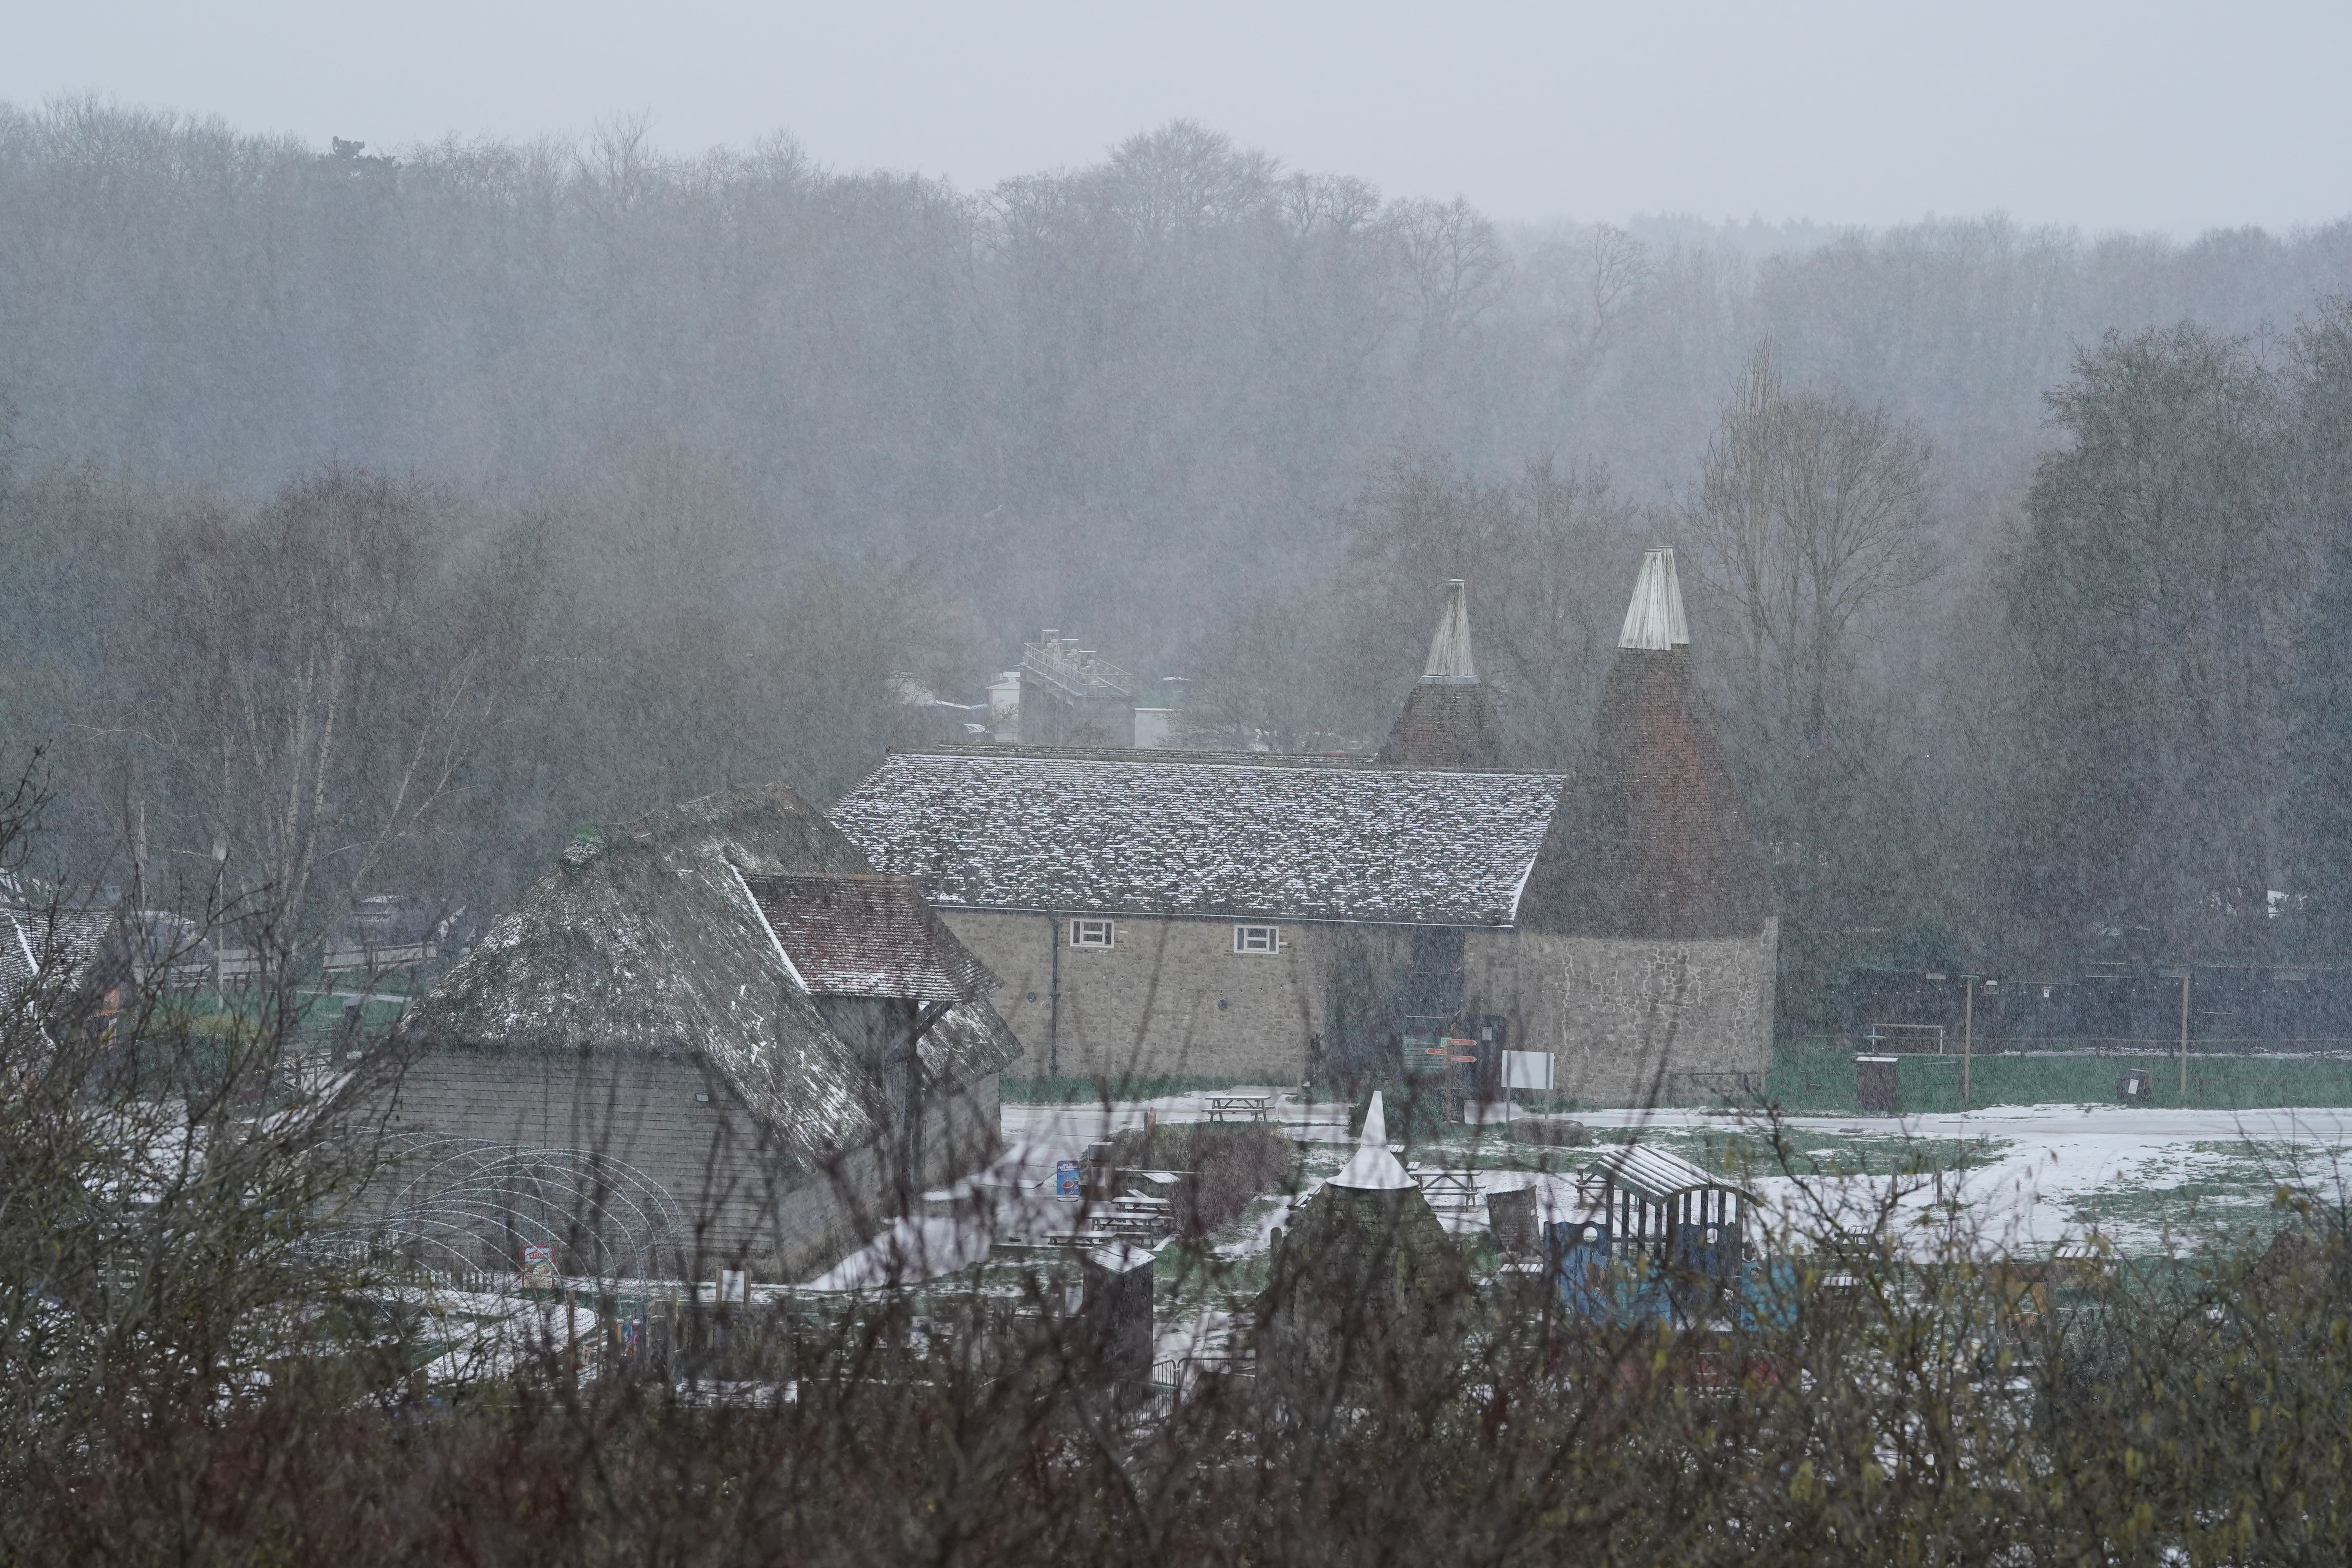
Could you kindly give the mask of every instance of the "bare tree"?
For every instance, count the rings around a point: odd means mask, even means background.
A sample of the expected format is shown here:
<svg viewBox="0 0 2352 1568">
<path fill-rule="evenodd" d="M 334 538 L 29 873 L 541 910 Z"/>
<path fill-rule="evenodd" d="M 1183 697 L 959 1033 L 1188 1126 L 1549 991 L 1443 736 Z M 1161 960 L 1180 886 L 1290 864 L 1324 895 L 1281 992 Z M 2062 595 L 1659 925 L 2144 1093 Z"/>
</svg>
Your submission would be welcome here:
<svg viewBox="0 0 2352 1568">
<path fill-rule="evenodd" d="M 1832 393 L 1790 389 L 1779 374 L 1769 343 L 1759 346 L 1708 448 L 1698 490 L 1675 517 L 1683 537 L 1693 546 L 1696 584 L 1735 637 L 1747 701 L 1755 714 L 1775 714 L 1810 746 L 1823 743 L 1854 629 L 1867 615 L 1933 578 L 1941 563 L 1934 540 L 1929 440 L 1916 426 Z"/>
<path fill-rule="evenodd" d="M 289 487 L 249 523 L 211 513 L 191 524 L 166 562 L 146 667 L 147 710 L 173 780 L 186 849 L 209 852 L 236 887 L 260 892 L 274 931 L 293 941 L 340 912 L 450 802 L 461 771 L 489 715 L 487 670 L 510 622 L 484 596 L 446 595 L 436 575 L 427 499 L 418 489 L 349 469 L 333 468 Z"/>
<path fill-rule="evenodd" d="M 1780 379 L 1769 344 L 1757 349 L 1706 451 L 1698 489 L 1674 518 L 1690 552 L 1705 658 L 1725 710 L 1723 731 L 1771 864 L 1783 924 L 1783 1017 L 1817 1015 L 1865 931 L 1906 927 L 1937 906 L 1916 868 L 1924 800 L 1889 691 L 1868 679 L 1861 634 L 1937 572 L 1928 440 L 1915 427 L 1832 392 L 1792 389 Z"/>
<path fill-rule="evenodd" d="M 1403 199 L 1391 203 L 1382 216 L 1383 228 L 1399 258 L 1399 275 L 1412 293 L 1425 347 L 1442 343 L 1473 323 L 1500 299 L 1509 269 L 1491 224 L 1459 196 L 1448 204 L 1424 199 Z"/>
</svg>

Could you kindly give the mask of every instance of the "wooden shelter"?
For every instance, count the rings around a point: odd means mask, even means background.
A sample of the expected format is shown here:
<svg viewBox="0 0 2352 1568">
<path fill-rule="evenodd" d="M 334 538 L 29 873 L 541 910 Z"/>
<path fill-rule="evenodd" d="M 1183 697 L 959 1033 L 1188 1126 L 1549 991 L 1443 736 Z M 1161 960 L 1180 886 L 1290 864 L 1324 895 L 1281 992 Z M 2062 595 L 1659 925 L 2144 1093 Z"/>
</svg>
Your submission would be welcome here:
<svg viewBox="0 0 2352 1568">
<path fill-rule="evenodd" d="M 1755 1198 L 1749 1190 L 1685 1158 L 1656 1147 L 1636 1143 L 1611 1151 L 1586 1172 L 1583 1185 L 1597 1203 L 1610 1254 L 1617 1261 L 1629 1262 L 1640 1258 L 1679 1273 L 1703 1275 L 1727 1284 L 1736 1279 L 1742 1260 L 1743 1231 Z"/>
</svg>

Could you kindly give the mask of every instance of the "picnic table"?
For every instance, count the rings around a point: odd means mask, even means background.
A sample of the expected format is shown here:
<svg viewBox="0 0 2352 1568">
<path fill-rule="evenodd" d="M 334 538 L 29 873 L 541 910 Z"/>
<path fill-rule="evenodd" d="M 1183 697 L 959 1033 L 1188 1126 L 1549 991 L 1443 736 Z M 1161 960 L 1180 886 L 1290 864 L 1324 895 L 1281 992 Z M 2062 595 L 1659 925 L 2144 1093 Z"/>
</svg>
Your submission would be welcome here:
<svg viewBox="0 0 2352 1568">
<path fill-rule="evenodd" d="M 1230 1118 L 1260 1122 L 1267 1121 L 1273 1098 L 1272 1094 L 1213 1094 L 1208 1097 L 1209 1119 L 1213 1123 L 1225 1121 Z"/>
<path fill-rule="evenodd" d="M 1408 1173 L 1420 1186 L 1433 1209 L 1467 1213 L 1480 1208 L 1483 1199 L 1475 1173 L 1424 1166 L 1415 1163 L 1408 1166 Z"/>
</svg>

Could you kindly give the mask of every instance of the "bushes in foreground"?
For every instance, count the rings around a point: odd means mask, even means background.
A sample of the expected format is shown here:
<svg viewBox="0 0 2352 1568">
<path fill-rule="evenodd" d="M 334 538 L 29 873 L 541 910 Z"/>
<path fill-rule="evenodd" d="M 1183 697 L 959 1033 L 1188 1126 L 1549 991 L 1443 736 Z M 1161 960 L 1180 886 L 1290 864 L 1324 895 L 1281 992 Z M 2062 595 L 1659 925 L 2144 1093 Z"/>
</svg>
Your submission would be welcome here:
<svg viewBox="0 0 2352 1568">
<path fill-rule="evenodd" d="M 1255 1374 L 1201 1375 L 1175 1392 L 1123 1382 L 1044 1289 L 1019 1300 L 933 1288 L 922 1331 L 887 1300 L 770 1325 L 790 1346 L 756 1365 L 670 1364 L 645 1376 L 551 1341 L 508 1375 L 462 1388 L 424 1386 L 404 1375 L 432 1346 L 314 1342 L 252 1379 L 173 1402 L 169 1364 L 132 1365 L 63 1422 L 8 1431 L 0 1545 L 18 1561 L 650 1562 L 1942 1563 L 2294 1563 L 2331 1561 L 2352 1524 L 2352 1255 L 2342 1214 L 2302 1205 L 2273 1240 L 2163 1272 L 2001 1262 L 1955 1246 L 1900 1258 L 1882 1232 L 1811 1254 L 1768 1310 L 1686 1299 L 1689 1325 L 1568 1321 L 1538 1279 L 1499 1276 L 1444 1304 L 1433 1336 L 1383 1320 L 1338 1355 L 1263 1359 Z M 1261 1326 L 1292 1309 L 1277 1296 L 1258 1300 Z"/>
</svg>

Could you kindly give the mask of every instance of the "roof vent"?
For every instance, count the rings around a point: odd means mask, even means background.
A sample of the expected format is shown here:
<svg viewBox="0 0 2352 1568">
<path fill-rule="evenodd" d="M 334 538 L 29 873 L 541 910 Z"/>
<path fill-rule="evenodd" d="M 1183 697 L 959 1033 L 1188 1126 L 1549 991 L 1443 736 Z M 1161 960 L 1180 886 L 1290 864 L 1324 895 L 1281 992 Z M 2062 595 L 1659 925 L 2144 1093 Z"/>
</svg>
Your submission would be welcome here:
<svg viewBox="0 0 2352 1568">
<path fill-rule="evenodd" d="M 1449 579 L 1444 605 L 1433 635 L 1423 680 L 1433 682 L 1468 682 L 1476 680 L 1467 615 L 1465 580 Z"/>
</svg>

